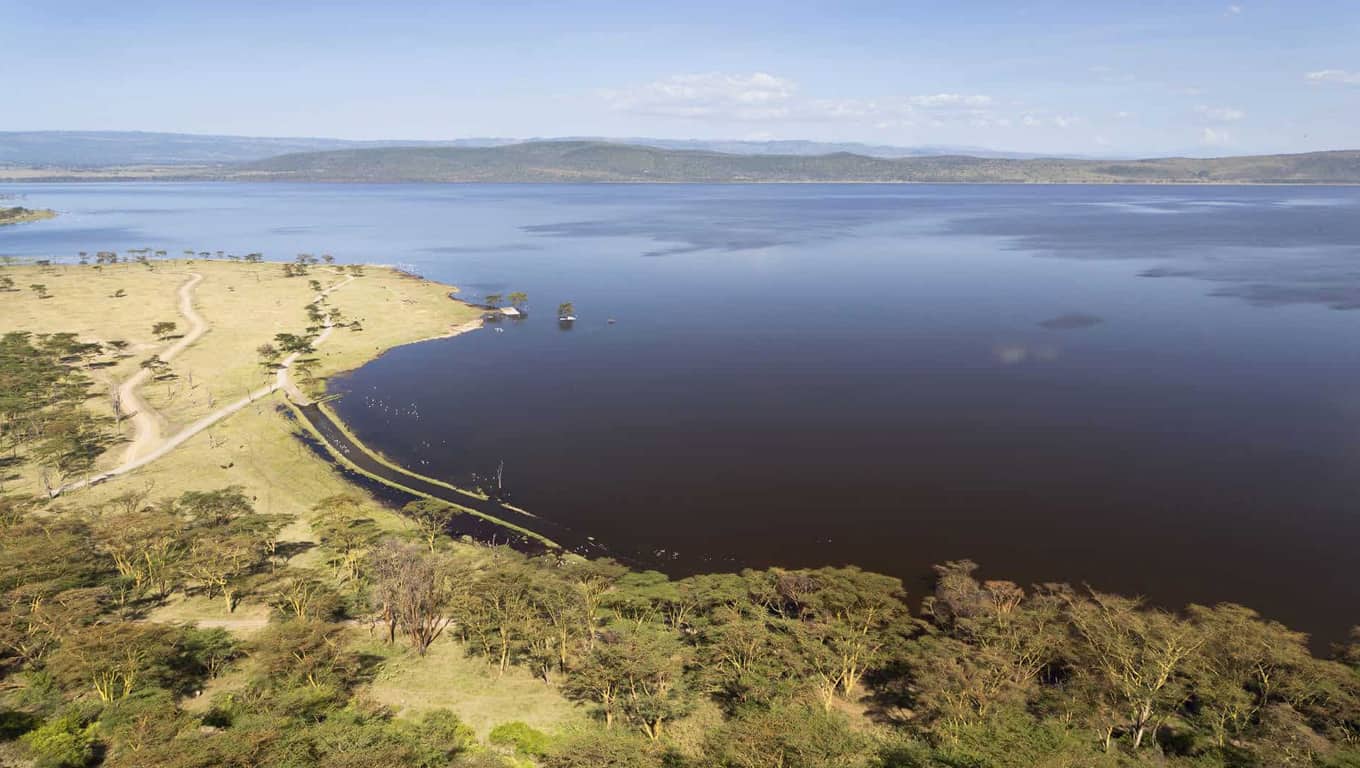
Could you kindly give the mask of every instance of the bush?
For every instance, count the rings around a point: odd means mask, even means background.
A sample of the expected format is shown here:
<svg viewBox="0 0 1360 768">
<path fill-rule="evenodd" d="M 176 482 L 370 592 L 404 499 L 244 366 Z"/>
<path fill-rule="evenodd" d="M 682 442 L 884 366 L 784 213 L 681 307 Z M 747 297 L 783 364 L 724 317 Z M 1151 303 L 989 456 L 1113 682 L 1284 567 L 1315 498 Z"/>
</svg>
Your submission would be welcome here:
<svg viewBox="0 0 1360 768">
<path fill-rule="evenodd" d="M 402 723 L 401 731 L 420 755 L 422 764 L 435 765 L 445 765 L 453 757 L 471 750 L 477 744 L 474 730 L 461 722 L 456 715 L 447 709 L 437 709 L 426 712 L 415 722 L 406 721 Z"/>
<path fill-rule="evenodd" d="M 94 761 L 95 756 L 94 723 L 87 723 L 77 712 L 69 710 L 49 720 L 41 726 L 23 736 L 21 740 L 31 754 L 37 768 L 84 768 Z"/>
<path fill-rule="evenodd" d="M 551 738 L 546 734 L 533 728 L 522 722 L 515 721 L 498 725 L 489 733 L 489 741 L 494 744 L 513 747 L 517 754 L 532 757 L 543 757 L 548 753 L 551 742 Z"/>
<path fill-rule="evenodd" d="M 662 761 L 653 744 L 648 743 L 640 736 L 626 733 L 621 729 L 583 731 L 556 744 L 541 763 L 548 768 L 660 768 Z"/>
</svg>

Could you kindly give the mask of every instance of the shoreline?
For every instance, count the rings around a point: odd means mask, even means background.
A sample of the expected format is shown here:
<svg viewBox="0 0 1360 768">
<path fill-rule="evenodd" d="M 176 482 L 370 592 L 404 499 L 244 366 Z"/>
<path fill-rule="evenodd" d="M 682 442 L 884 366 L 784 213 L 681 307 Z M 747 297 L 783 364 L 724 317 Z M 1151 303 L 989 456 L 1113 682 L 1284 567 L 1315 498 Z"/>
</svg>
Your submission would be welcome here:
<svg viewBox="0 0 1360 768">
<path fill-rule="evenodd" d="M 9 175 L 0 169 L 0 184 L 95 184 L 100 183 L 137 184 L 158 183 L 283 184 L 382 186 L 417 185 L 505 186 L 798 186 L 821 185 L 903 186 L 987 186 L 1028 187 L 1061 186 L 1113 187 L 1230 187 L 1343 188 L 1360 187 L 1360 179 L 1353 181 L 1276 180 L 1238 181 L 1179 179 L 1152 181 L 1128 180 L 779 180 L 736 180 L 730 179 L 673 181 L 649 179 L 584 179 L 505 180 L 497 181 L 477 179 L 448 180 L 386 179 L 317 179 L 266 177 L 236 178 L 190 175 L 143 176 L 89 175 L 31 176 Z"/>
</svg>

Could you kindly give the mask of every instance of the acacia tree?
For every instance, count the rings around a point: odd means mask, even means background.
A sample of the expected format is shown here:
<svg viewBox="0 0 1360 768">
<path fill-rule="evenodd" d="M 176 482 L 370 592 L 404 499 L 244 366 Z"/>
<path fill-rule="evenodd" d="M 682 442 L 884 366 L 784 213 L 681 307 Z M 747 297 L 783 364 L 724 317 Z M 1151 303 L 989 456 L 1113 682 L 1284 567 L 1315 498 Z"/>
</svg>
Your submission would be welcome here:
<svg viewBox="0 0 1360 768">
<path fill-rule="evenodd" d="M 870 668 L 884 659 L 890 643 L 905 631 L 908 615 L 901 580 L 848 567 L 798 571 L 775 569 L 762 574 L 752 574 L 755 599 L 777 617 L 795 624 L 805 661 L 817 674 L 820 689 L 826 694 L 851 695 Z M 830 707 L 830 699 L 824 695 L 824 705 Z"/>
<path fill-rule="evenodd" d="M 581 623 L 581 634 L 585 641 L 586 650 L 592 649 L 602 620 L 603 604 L 616 583 L 627 571 L 625 567 L 611 560 L 602 559 L 593 561 L 579 560 L 569 561 L 561 564 L 558 569 L 580 596 L 581 609 L 578 615 Z"/>
<path fill-rule="evenodd" d="M 811 672 L 803 662 L 796 646 L 796 635 L 771 625 L 765 618 L 737 608 L 723 606 L 714 610 L 697 633 L 695 665 L 698 680 L 710 694 L 716 697 L 729 713 L 748 706 L 768 706 L 777 699 L 787 696 L 807 683 Z M 833 681 L 825 693 L 834 699 L 836 687 Z"/>
<path fill-rule="evenodd" d="M 1293 708 L 1302 704 L 1300 694 L 1318 687 L 1308 683 L 1309 670 L 1315 664 L 1307 649 L 1307 636 L 1290 630 L 1277 623 L 1263 620 L 1256 612 L 1238 605 L 1224 604 L 1213 607 L 1191 606 L 1188 613 L 1204 635 L 1203 651 L 1193 657 L 1191 669 L 1196 705 L 1196 720 L 1205 725 L 1220 748 L 1245 735 L 1259 724 L 1264 710 L 1273 704 L 1284 702 Z"/>
<path fill-rule="evenodd" d="M 108 703 L 125 698 L 142 686 L 155 682 L 167 663 L 176 657 L 173 639 L 174 629 L 162 625 L 127 622 L 94 624 L 70 635 L 49 658 L 47 667 L 60 682 L 73 689 L 85 687 L 95 692 L 101 702 Z"/>
<path fill-rule="evenodd" d="M 467 594 L 467 600 L 460 602 L 458 616 L 459 622 L 467 635 L 497 668 L 499 674 L 504 674 L 513 658 L 524 651 L 525 645 L 524 629 L 532 622 L 535 610 L 531 592 L 531 580 L 521 559 L 506 558 L 496 566 L 477 576 Z"/>
<path fill-rule="evenodd" d="M 1185 699 L 1187 692 L 1181 676 L 1206 639 L 1194 626 L 1160 610 L 1143 609 L 1139 601 L 1089 590 L 1089 598 L 1067 597 L 1067 617 L 1083 642 L 1078 645 L 1078 671 L 1088 677 L 1090 689 L 1097 697 L 1093 710 L 1110 712 L 1113 716 L 1101 725 L 1102 741 L 1108 751 L 1116 730 L 1126 725 L 1133 734 L 1132 747 L 1138 749 L 1148 734 L 1166 714 Z"/>
<path fill-rule="evenodd" d="M 678 638 L 668 631 L 647 627 L 639 630 L 625 629 L 605 633 L 580 668 L 567 677 L 566 688 L 568 695 L 597 703 L 609 727 L 619 715 L 655 742 L 661 738 L 664 724 L 685 715 L 691 707 L 689 693 L 684 684 L 683 673 L 688 654 Z"/>
<path fill-rule="evenodd" d="M 266 522 L 244 519 L 214 530 L 196 529 L 192 547 L 183 567 L 184 573 L 201 584 L 208 599 L 220 594 L 223 599 L 228 613 L 233 613 L 245 585 L 245 579 L 260 570 L 268 560 L 271 540 L 281 526 L 280 522 L 273 520 Z"/>
<path fill-rule="evenodd" d="M 1022 709 L 1039 695 L 1039 677 L 1046 668 L 1063 662 L 1070 637 L 1060 590 L 1044 588 L 1029 596 L 1018 585 L 1005 581 L 978 582 L 973 576 L 977 564 L 963 559 L 935 567 L 938 577 L 933 595 L 924 601 L 923 609 L 936 622 L 933 630 L 914 639 L 903 649 L 913 713 L 932 729 L 953 740 L 963 727 L 986 721 L 1003 708 Z"/>
<path fill-rule="evenodd" d="M 153 324 L 151 331 L 157 338 L 163 341 L 175 333 L 177 326 L 176 322 L 168 321 L 160 321 Z"/>
<path fill-rule="evenodd" d="M 131 583 L 133 595 L 140 596 L 151 590 L 156 597 L 163 598 L 169 594 L 179 565 L 189 550 L 185 520 L 164 507 L 153 508 L 138 506 L 132 511 L 106 515 L 96 522 L 95 529 L 98 549 L 110 559 L 118 573 Z M 136 500 L 123 497 L 124 502 L 130 505 Z"/>
<path fill-rule="evenodd" d="M 76 518 L 20 519 L 9 520 L 0 539 L 0 677 L 7 673 L 8 662 L 32 663 L 39 660 L 64 637 L 99 618 L 109 603 L 108 590 L 103 586 L 111 573 L 91 545 L 91 531 L 84 522 Z M 0 496 L 0 512 L 11 505 L 12 500 Z M 16 503 L 21 508 L 29 505 Z"/>
<path fill-rule="evenodd" d="M 289 333 L 280 333 L 275 335 L 275 342 L 280 350 L 286 353 L 311 354 L 315 351 L 310 339 L 304 336 L 299 336 Z"/>
<path fill-rule="evenodd" d="M 360 580 L 365 559 L 371 546 L 380 538 L 380 532 L 372 519 L 364 515 L 360 501 L 352 495 L 342 494 L 322 499 L 313 509 L 315 516 L 314 526 L 322 546 L 330 552 L 329 562 L 339 573 L 343 581 L 354 582 Z"/>
<path fill-rule="evenodd" d="M 403 507 L 403 513 L 415 522 L 422 538 L 426 541 L 427 547 L 432 554 L 435 550 L 437 541 L 446 534 L 449 524 L 462 513 L 451 504 L 431 499 L 420 499 L 409 503 Z"/>
<path fill-rule="evenodd" d="M 791 768 L 797 766 L 818 766 L 846 768 L 865 764 L 863 757 L 873 751 L 872 739 L 852 728 L 847 717 L 838 712 L 829 713 L 795 702 L 781 702 L 767 708 L 749 708 L 706 734 L 705 753 L 712 764 L 741 768 Z"/>
<path fill-rule="evenodd" d="M 961 728 L 985 721 L 1003 707 L 1024 705 L 1026 689 L 1013 680 L 1004 657 L 996 649 L 971 645 L 948 635 L 929 634 L 914 640 L 907 654 L 910 671 L 913 712 L 932 731 L 952 741 L 957 739 Z"/>
<path fill-rule="evenodd" d="M 329 693 L 337 703 L 344 691 L 353 684 L 361 662 L 349 648 L 347 633 L 342 625 L 313 620 L 297 620 L 272 624 L 257 636 L 250 646 L 250 653 L 258 672 L 252 686 L 258 693 L 267 693 L 295 687 L 304 687 L 321 694 Z"/>
<path fill-rule="evenodd" d="M 271 604 L 283 617 L 299 619 L 305 621 L 312 620 L 329 621 L 340 611 L 340 597 L 329 585 L 309 571 L 290 568 L 288 577 L 282 580 L 273 591 Z"/>
</svg>

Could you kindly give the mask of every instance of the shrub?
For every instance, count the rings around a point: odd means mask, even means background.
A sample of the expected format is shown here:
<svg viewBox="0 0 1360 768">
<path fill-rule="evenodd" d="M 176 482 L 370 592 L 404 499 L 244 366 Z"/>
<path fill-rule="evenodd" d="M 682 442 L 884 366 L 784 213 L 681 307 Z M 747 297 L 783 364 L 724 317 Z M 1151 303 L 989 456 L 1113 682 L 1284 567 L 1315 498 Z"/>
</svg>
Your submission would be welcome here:
<svg viewBox="0 0 1360 768">
<path fill-rule="evenodd" d="M 517 754 L 532 757 L 543 757 L 548 753 L 551 743 L 551 738 L 546 734 L 533 728 L 522 722 L 516 721 L 497 725 L 489 734 L 489 740 L 494 744 L 513 747 Z"/>
<path fill-rule="evenodd" d="M 50 719 L 36 729 L 23 736 L 21 740 L 33 757 L 35 766 L 39 768 L 83 768 L 91 764 L 95 758 L 94 723 L 88 723 L 75 711 L 68 710 Z"/>
</svg>

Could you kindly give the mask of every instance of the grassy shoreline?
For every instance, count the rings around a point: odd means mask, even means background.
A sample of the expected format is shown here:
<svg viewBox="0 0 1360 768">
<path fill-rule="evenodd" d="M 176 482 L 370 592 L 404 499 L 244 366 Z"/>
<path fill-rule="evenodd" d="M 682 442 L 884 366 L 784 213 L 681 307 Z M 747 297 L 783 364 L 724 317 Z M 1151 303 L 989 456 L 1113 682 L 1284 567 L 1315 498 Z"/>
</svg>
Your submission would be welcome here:
<svg viewBox="0 0 1360 768">
<path fill-rule="evenodd" d="M 72 332 L 82 341 L 121 344 L 121 352 L 84 371 L 93 383 L 85 408 L 108 421 L 111 443 L 88 473 L 97 474 L 117 465 L 130 431 L 130 418 L 116 425 L 108 393 L 169 344 L 150 330 L 157 321 L 188 325 L 177 309 L 177 290 L 192 273 L 204 275 L 194 292 L 193 306 L 208 322 L 209 331 L 170 363 L 165 374 L 148 383 L 141 392 L 160 420 L 163 435 L 171 435 L 270 379 L 258 350 L 280 333 L 303 334 L 310 322 L 305 308 L 314 295 L 312 280 L 330 288 L 353 274 L 349 266 L 312 264 L 303 276 L 285 277 L 282 263 L 214 260 L 156 260 L 98 265 L 24 263 L 0 267 L 0 274 L 14 281 L 0 308 L 0 327 L 39 334 Z M 130 489 L 148 487 L 158 496 L 233 485 L 241 485 L 264 510 L 303 520 L 317 499 L 357 490 L 335 467 L 306 448 L 295 435 L 296 426 L 277 410 L 284 396 L 274 392 L 193 437 L 162 458 L 131 473 L 62 498 L 60 504 L 99 505 Z M 330 294 L 326 303 L 359 328 L 340 327 L 313 354 L 313 379 L 302 384 L 312 391 L 323 388 L 328 378 L 363 365 L 391 348 L 469 330 L 478 312 L 448 297 L 453 288 L 386 267 L 360 267 L 361 276 Z M 43 491 L 33 461 L 9 469 L 2 483 L 6 491 L 39 495 Z M 409 525 L 396 513 L 369 499 L 369 511 L 394 529 Z M 44 285 L 41 295 L 30 286 Z"/>
<path fill-rule="evenodd" d="M 49 209 L 31 209 L 15 206 L 17 207 L 0 207 L 0 226 L 34 222 L 54 218 L 58 215 L 56 211 Z"/>
<path fill-rule="evenodd" d="M 91 468 L 59 479 L 68 487 L 95 476 L 99 483 L 62 492 L 61 504 L 98 503 L 143 484 L 176 494 L 206 488 L 205 478 L 222 476 L 210 485 L 240 485 L 269 500 L 284 482 L 326 489 L 330 495 L 365 489 L 349 481 L 356 474 L 417 498 L 435 498 L 396 479 L 377 477 L 357 466 L 294 409 L 295 422 L 286 418 L 293 403 L 281 392 L 259 395 L 260 388 L 273 381 L 272 363 L 259 352 L 280 334 L 300 334 L 316 325 L 315 304 L 333 315 L 334 328 L 304 356 L 309 364 L 294 363 L 290 377 L 309 398 L 324 393 L 330 378 L 358 368 L 397 347 L 479 329 L 481 310 L 457 299 L 456 289 L 389 266 L 309 265 L 303 275 L 288 276 L 295 266 L 263 262 L 166 260 L 95 265 L 37 263 L 6 266 L 1 273 L 12 282 L 0 315 L 5 327 L 37 334 L 74 332 L 80 340 L 122 345 L 123 354 L 87 362 L 95 387 L 85 406 L 118 432 Z M 366 446 L 331 409 L 323 413 L 364 454 L 378 464 L 434 487 L 459 511 L 554 550 L 558 544 L 489 510 L 469 507 L 489 500 L 487 495 L 411 472 Z M 118 423 L 112 395 L 150 359 L 160 359 L 164 369 L 138 389 L 157 433 L 148 437 L 146 424 L 134 429 L 129 413 Z M 180 327 L 152 338 L 151 328 L 178 316 L 178 327 L 186 324 L 188 308 L 179 306 L 177 297 L 188 289 L 193 311 L 203 317 L 208 330 L 168 361 Z M 134 434 L 148 453 L 167 441 L 184 441 L 147 465 L 112 475 Z M 50 480 L 32 460 L 0 480 L 0 487 L 40 494 Z M 249 406 L 220 418 L 199 434 L 181 435 L 253 391 Z M 268 507 L 298 520 L 307 511 L 301 496 Z M 304 429 L 326 449 L 322 456 L 294 450 Z"/>
<path fill-rule="evenodd" d="M 463 505 L 433 496 L 393 480 L 380 477 L 363 469 L 334 446 L 299 410 L 292 402 L 286 402 L 297 420 L 311 436 L 321 444 L 332 458 L 341 466 L 370 480 L 422 499 L 444 502 L 462 512 L 539 542 L 550 549 L 561 549 L 557 543 L 538 533 Z M 339 420 L 335 422 L 364 453 L 391 467 L 397 466 L 377 458 L 373 451 L 352 436 Z M 423 479 L 448 488 L 459 493 L 468 493 L 442 482 L 419 476 Z M 396 467 L 403 472 L 409 471 Z"/>
</svg>

